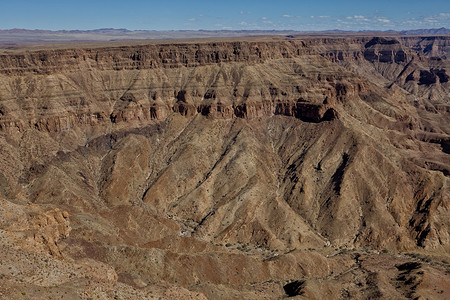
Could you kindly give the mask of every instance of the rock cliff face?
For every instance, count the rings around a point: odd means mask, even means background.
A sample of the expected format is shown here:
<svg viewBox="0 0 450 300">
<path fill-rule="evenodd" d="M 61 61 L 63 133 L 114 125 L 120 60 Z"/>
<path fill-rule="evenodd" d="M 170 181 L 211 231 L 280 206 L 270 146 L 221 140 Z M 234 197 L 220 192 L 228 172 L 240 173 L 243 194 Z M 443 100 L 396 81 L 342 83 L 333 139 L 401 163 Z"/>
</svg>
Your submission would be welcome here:
<svg viewBox="0 0 450 300">
<path fill-rule="evenodd" d="M 69 291 L 80 291 L 88 275 L 107 297 L 114 288 L 125 296 L 131 288 L 139 298 L 152 294 L 167 297 L 252 298 L 277 298 L 289 291 L 312 298 L 335 298 L 344 294 L 354 298 L 433 295 L 438 298 L 449 294 L 446 270 L 450 247 L 449 224 L 450 124 L 448 38 L 388 37 L 302 38 L 154 44 L 138 46 L 45 50 L 0 54 L 0 189 L 1 237 L 9 248 L 48 255 L 58 270 L 60 262 L 71 263 L 78 281 L 73 283 L 62 277 L 55 280 Z M 4 280 L 14 290 L 16 273 L 11 271 Z M 409 287 L 406 277 L 414 273 L 419 283 Z M 30 290 L 36 287 L 35 279 L 27 281 Z M 110 274 L 103 279 L 94 268 Z M 418 266 L 406 271 L 412 259 Z M 42 279 L 41 286 L 53 284 Z"/>
<path fill-rule="evenodd" d="M 311 51 L 302 41 L 286 41 L 245 42 L 236 42 L 191 43 L 181 44 L 164 44 L 108 48 L 88 49 L 70 49 L 37 51 L 20 54 L 4 55 L 0 56 L 0 64 L 1 72 L 5 74 L 15 74 L 34 73 L 49 74 L 60 71 L 65 71 L 69 68 L 79 69 L 88 66 L 101 70 L 131 70 L 135 69 L 142 70 L 148 69 L 192 67 L 223 63 L 242 62 L 249 64 L 263 63 L 268 60 L 297 57 Z"/>
</svg>

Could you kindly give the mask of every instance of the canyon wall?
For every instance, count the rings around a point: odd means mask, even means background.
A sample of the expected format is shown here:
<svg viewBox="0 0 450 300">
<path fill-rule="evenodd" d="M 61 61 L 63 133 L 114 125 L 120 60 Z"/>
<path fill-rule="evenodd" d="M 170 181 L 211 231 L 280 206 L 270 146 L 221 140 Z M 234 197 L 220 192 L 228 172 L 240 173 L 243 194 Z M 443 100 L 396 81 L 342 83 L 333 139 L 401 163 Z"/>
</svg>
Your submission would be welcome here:
<svg viewBox="0 0 450 300">
<path fill-rule="evenodd" d="M 29 243 L 38 243 L 39 254 L 84 265 L 88 258 L 109 272 L 108 284 L 132 286 L 137 289 L 156 289 L 155 284 L 169 285 L 174 294 L 186 296 L 198 292 L 214 298 L 214 293 L 223 292 L 223 298 L 279 297 L 284 294 L 283 285 L 295 278 L 301 281 L 296 288 L 314 299 L 339 295 L 345 288 L 352 297 L 369 297 L 375 288 L 382 296 L 395 295 L 401 297 L 428 289 L 426 281 L 406 290 L 394 286 L 395 278 L 369 281 L 375 273 L 382 278 L 419 270 L 446 283 L 442 263 L 392 270 L 398 262 L 409 263 L 405 253 L 418 252 L 445 258 L 450 249 L 449 222 L 450 126 L 448 37 L 392 37 L 306 38 L 286 37 L 244 41 L 215 41 L 154 44 L 132 46 L 2 52 L 0 56 L 0 195 L 3 204 L 0 212 L 6 221 L 0 224 L 2 237 L 29 251 L 32 244 L 17 244 L 17 236 L 36 230 Z M 11 211 L 16 211 L 33 226 L 20 228 Z M 346 277 L 333 277 L 351 271 L 365 284 L 357 285 Z M 93 271 L 75 275 L 83 282 L 83 276 L 100 276 Z M 36 216 L 56 215 L 45 222 Z M 319 281 L 326 285 L 329 295 L 319 288 Z M 392 254 L 376 256 L 381 250 Z M 386 268 L 376 269 L 381 260 Z"/>
</svg>

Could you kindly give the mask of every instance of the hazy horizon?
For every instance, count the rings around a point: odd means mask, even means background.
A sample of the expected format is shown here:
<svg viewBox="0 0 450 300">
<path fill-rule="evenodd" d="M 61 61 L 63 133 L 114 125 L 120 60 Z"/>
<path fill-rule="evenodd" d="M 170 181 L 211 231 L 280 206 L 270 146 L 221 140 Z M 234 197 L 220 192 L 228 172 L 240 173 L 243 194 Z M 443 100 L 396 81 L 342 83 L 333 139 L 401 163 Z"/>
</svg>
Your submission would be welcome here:
<svg viewBox="0 0 450 300">
<path fill-rule="evenodd" d="M 371 29 L 360 29 L 362 30 L 354 29 L 355 30 L 347 29 L 348 30 L 336 28 L 320 30 L 311 30 L 289 29 L 221 29 L 163 29 L 159 30 L 147 29 L 110 28 L 102 28 L 80 29 L 62 29 L 22 28 L 0 28 L 0 31 L 15 31 L 13 30 L 33 31 L 62 32 L 79 32 L 102 31 L 119 31 L 140 32 L 138 31 L 147 32 L 153 31 L 156 32 L 181 32 L 185 31 L 200 32 L 204 31 L 209 32 L 219 31 L 226 32 L 240 32 L 238 31 L 252 32 L 319 32 L 339 31 L 346 32 L 378 32 L 376 31 L 384 32 L 395 31 L 399 32 L 403 31 L 426 30 L 439 30 L 441 29 L 450 30 L 450 28 L 444 27 L 440 27 L 426 28 L 420 27 L 408 29 L 396 29 L 398 30 L 390 29 L 383 30 Z"/>
</svg>

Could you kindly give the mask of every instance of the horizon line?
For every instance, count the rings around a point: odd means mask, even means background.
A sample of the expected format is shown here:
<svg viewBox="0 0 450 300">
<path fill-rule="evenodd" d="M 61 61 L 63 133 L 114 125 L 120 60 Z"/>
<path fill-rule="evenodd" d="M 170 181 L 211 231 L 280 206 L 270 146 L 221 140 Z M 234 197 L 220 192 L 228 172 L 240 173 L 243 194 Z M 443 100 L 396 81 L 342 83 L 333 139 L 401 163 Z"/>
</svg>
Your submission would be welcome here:
<svg viewBox="0 0 450 300">
<path fill-rule="evenodd" d="M 168 31 L 172 32 L 176 31 L 181 32 L 187 31 L 192 32 L 200 32 L 204 31 L 215 32 L 280 32 L 324 32 L 331 31 L 354 32 L 402 32 L 406 31 L 427 30 L 450 30 L 449 28 L 443 27 L 437 28 L 427 28 L 405 29 L 401 29 L 393 30 L 395 29 L 383 30 L 376 29 L 352 30 L 348 30 L 336 28 L 330 29 L 319 30 L 283 29 L 161 29 L 138 29 L 116 28 L 104 28 L 82 29 L 44 29 L 38 28 L 34 29 L 24 28 L 10 28 L 4 29 L 0 28 L 0 31 L 21 31 L 36 31 L 59 32 L 70 32 L 74 31 L 79 32 L 104 31 L 117 31 L 140 32 L 164 32 Z"/>
</svg>

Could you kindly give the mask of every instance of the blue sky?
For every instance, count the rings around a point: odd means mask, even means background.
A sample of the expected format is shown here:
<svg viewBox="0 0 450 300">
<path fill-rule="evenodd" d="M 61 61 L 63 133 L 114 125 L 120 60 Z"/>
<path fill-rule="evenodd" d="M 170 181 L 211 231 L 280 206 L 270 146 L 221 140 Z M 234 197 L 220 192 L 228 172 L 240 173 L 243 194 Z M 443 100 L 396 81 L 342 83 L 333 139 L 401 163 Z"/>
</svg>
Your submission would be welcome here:
<svg viewBox="0 0 450 300">
<path fill-rule="evenodd" d="M 84 30 L 102 28 L 126 28 L 132 30 L 178 30 L 182 29 L 197 30 L 201 29 L 210 30 L 324 30 L 331 29 L 354 30 L 397 30 L 406 29 L 450 27 L 450 0 L 407 0 L 346 1 L 312 0 L 308 1 L 280 0 L 238 1 L 234 0 L 212 1 L 194 0 L 190 1 L 172 0 L 149 1 L 139 0 L 71 0 L 0 0 L 0 29 L 22 28 L 31 29 L 68 30 L 77 29 Z"/>
</svg>

